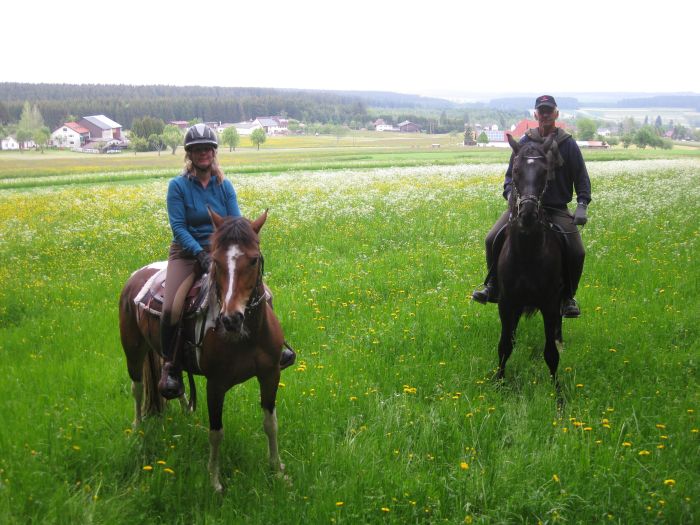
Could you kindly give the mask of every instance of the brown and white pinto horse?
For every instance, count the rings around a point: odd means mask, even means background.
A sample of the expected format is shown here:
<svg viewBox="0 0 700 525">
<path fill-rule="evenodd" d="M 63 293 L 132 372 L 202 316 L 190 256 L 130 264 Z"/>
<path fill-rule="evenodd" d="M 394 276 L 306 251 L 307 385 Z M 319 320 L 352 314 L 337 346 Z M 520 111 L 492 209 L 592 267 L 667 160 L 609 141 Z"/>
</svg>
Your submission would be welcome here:
<svg viewBox="0 0 700 525">
<path fill-rule="evenodd" d="M 208 468 L 212 485 L 217 492 L 222 490 L 219 471 L 219 450 L 223 435 L 222 414 L 225 394 L 233 386 L 254 377 L 258 379 L 264 418 L 263 427 L 268 439 L 270 467 L 281 475 L 285 466 L 279 460 L 277 440 L 276 396 L 280 377 L 280 357 L 284 339 L 280 324 L 266 298 L 265 288 L 262 280 L 263 263 L 258 234 L 267 218 L 267 210 L 253 222 L 245 218 L 223 218 L 211 212 L 215 230 L 212 239 L 212 263 L 209 274 L 210 294 L 203 340 L 197 351 L 196 360 L 184 360 L 183 367 L 187 372 L 205 376 L 210 430 L 209 434 L 210 452 Z M 162 361 L 155 351 L 160 348 L 158 318 L 147 313 L 138 316 L 134 300 L 147 281 L 158 269 L 152 266 L 147 266 L 135 272 L 126 283 L 120 298 L 120 332 L 135 401 L 135 425 L 140 423 L 143 414 L 161 413 L 166 401 L 158 394 L 157 386 Z"/>
</svg>

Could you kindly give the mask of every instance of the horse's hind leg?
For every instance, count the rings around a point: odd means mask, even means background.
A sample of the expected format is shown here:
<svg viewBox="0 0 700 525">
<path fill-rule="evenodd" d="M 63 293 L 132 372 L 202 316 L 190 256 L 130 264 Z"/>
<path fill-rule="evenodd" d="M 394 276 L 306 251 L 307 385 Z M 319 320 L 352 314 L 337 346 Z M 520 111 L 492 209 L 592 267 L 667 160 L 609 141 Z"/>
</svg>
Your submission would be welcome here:
<svg viewBox="0 0 700 525">
<path fill-rule="evenodd" d="M 259 376 L 258 379 L 260 387 L 261 400 L 261 404 L 264 414 L 263 427 L 268 439 L 269 457 L 269 464 L 272 470 L 278 473 L 282 474 L 284 470 L 284 465 L 280 462 L 277 437 L 278 432 L 278 428 L 276 412 L 276 397 L 280 376 L 279 369 L 265 376 Z"/>
</svg>

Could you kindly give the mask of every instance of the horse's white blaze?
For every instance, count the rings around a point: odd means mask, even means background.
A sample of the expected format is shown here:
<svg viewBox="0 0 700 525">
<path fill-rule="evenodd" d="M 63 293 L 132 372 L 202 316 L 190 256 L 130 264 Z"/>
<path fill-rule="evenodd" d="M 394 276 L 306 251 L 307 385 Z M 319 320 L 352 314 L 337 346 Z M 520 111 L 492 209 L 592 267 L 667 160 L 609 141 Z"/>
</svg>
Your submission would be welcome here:
<svg viewBox="0 0 700 525">
<path fill-rule="evenodd" d="M 234 278 L 236 259 L 243 253 L 237 245 L 232 245 L 228 250 L 226 254 L 228 267 L 228 287 L 223 307 L 224 311 L 225 311 L 232 297 L 234 290 Z"/>
</svg>

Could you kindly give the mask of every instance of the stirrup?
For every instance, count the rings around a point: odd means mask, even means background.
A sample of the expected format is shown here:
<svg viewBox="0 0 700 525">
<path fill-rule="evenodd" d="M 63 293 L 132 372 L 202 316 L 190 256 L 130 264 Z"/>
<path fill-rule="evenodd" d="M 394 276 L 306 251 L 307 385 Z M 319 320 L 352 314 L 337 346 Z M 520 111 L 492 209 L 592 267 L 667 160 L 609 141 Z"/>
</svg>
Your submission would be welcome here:
<svg viewBox="0 0 700 525">
<path fill-rule="evenodd" d="M 280 371 L 294 364 L 296 357 L 296 353 L 286 341 L 284 341 L 284 347 L 282 350 L 280 361 Z"/>
<path fill-rule="evenodd" d="M 159 393 L 165 398 L 169 400 L 181 397 L 184 393 L 184 384 L 182 378 L 182 371 L 171 362 L 165 362 L 162 367 L 161 376 L 158 386 Z"/>
</svg>

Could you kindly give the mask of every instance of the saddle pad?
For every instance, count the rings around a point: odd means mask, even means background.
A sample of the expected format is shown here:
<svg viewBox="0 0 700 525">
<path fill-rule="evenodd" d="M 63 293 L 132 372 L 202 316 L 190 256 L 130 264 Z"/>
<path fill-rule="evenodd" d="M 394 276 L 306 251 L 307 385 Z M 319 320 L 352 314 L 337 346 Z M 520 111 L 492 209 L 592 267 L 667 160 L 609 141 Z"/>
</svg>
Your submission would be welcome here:
<svg viewBox="0 0 700 525">
<path fill-rule="evenodd" d="M 163 261 L 149 265 L 148 267 L 159 269 L 146 282 L 140 291 L 134 299 L 134 303 L 139 309 L 139 311 L 146 311 L 158 317 L 161 316 L 164 297 L 164 289 L 167 276 L 167 262 Z M 206 277 L 202 276 L 194 282 L 187 294 L 184 305 L 183 316 L 187 318 L 195 315 L 207 309 L 209 283 Z"/>
</svg>

